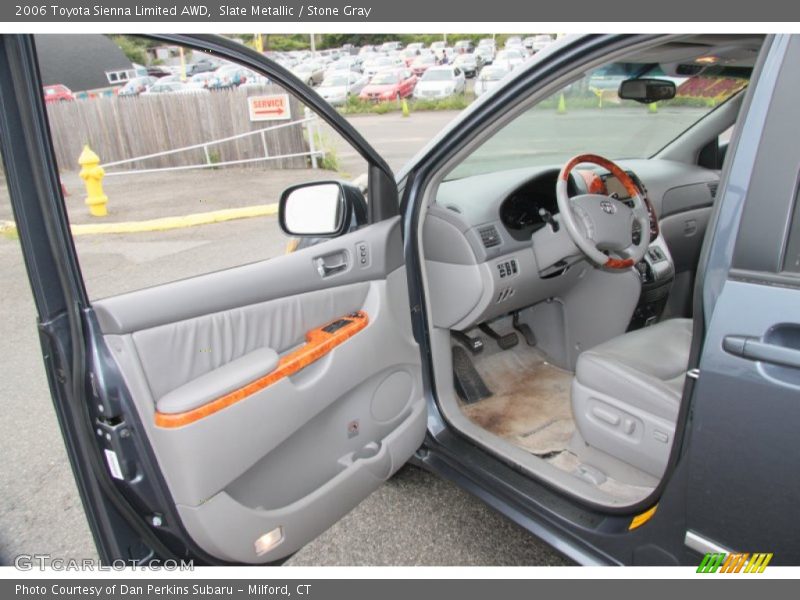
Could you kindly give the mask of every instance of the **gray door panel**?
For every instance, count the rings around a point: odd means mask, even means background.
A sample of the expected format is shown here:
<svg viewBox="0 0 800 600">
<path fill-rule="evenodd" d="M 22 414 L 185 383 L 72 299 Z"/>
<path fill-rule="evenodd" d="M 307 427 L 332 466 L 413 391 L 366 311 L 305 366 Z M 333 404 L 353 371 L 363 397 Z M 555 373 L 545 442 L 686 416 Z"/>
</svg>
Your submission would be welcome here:
<svg viewBox="0 0 800 600">
<path fill-rule="evenodd" d="M 395 218 L 284 257 L 96 302 L 106 341 L 123 373 L 159 465 L 189 535 L 206 551 L 223 560 L 257 563 L 277 560 L 297 550 L 338 519 L 399 468 L 421 444 L 426 425 L 418 346 L 412 337 L 399 220 Z M 157 421 L 158 413 L 194 410 L 275 370 L 279 359 L 304 344 L 306 333 L 358 310 L 367 315 L 368 325 L 301 370 L 245 395 L 228 406 L 179 426 L 164 426 Z M 351 252 L 348 271 L 325 278 L 318 272 L 314 259 L 332 252 Z M 280 527 L 281 543 L 265 551 L 256 542 L 261 536 Z M 369 259 L 367 266 L 355 261 L 356 245 L 367 244 Z"/>
<path fill-rule="evenodd" d="M 794 331 L 800 331 L 800 290 L 759 283 L 728 281 L 715 307 L 700 364 L 701 374 L 694 391 L 689 492 L 687 507 L 687 528 L 732 550 L 743 552 L 774 552 L 776 564 L 798 564 L 800 553 L 795 537 L 786 533 L 797 530 L 796 500 L 800 495 L 800 455 L 796 452 L 797 426 L 800 421 L 800 370 L 742 358 L 725 351 L 722 344 L 727 336 L 746 336 L 792 348 L 800 354 L 800 337 L 781 341 L 771 339 L 781 325 L 794 323 Z"/>
</svg>

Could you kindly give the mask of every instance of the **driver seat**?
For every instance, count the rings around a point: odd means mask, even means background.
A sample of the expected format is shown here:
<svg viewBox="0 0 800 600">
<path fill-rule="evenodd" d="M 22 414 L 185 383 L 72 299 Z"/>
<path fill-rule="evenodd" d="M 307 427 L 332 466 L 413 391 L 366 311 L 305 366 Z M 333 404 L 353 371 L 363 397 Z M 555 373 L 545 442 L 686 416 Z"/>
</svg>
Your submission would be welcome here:
<svg viewBox="0 0 800 600">
<path fill-rule="evenodd" d="M 671 447 L 688 365 L 692 334 L 692 319 L 671 319 L 646 328 L 626 333 L 581 353 L 578 358 L 571 391 L 572 408 L 577 429 L 587 444 L 658 478 L 663 474 Z"/>
</svg>

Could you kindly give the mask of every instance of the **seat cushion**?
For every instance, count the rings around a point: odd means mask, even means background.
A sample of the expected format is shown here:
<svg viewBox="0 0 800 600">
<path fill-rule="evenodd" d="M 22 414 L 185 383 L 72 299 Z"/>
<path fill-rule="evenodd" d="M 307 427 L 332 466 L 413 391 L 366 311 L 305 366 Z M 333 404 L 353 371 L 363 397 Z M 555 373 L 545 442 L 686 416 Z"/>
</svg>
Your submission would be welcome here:
<svg viewBox="0 0 800 600">
<path fill-rule="evenodd" d="M 579 356 L 571 390 L 572 407 L 577 428 L 586 444 L 656 477 L 661 477 L 667 462 L 674 437 L 675 426 L 688 364 L 692 335 L 692 320 L 674 319 L 620 336 L 584 352 Z"/>
<path fill-rule="evenodd" d="M 579 356 L 576 367 L 576 380 L 584 386 L 660 417 L 674 421 L 677 417 L 687 368 L 692 337 L 692 319 L 671 319 L 652 326 L 624 334 L 584 352 Z"/>
</svg>

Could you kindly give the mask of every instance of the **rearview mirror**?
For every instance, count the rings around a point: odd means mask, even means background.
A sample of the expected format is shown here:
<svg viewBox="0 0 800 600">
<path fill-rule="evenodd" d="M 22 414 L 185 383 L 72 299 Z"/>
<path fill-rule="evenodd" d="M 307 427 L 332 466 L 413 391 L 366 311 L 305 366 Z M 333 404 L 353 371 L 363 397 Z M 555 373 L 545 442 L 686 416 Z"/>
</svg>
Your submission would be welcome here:
<svg viewBox="0 0 800 600">
<path fill-rule="evenodd" d="M 343 233 L 348 225 L 346 217 L 350 212 L 348 205 L 348 197 L 340 183 L 328 181 L 329 182 L 312 182 L 293 186 L 284 190 L 279 203 L 279 223 L 282 230 L 290 236 L 305 237 L 334 237 Z"/>
<path fill-rule="evenodd" d="M 663 100 L 668 100 L 674 98 L 676 94 L 676 87 L 674 82 L 668 80 L 651 78 L 625 79 L 620 85 L 618 94 L 621 99 L 632 100 L 642 103 L 647 104 Z"/>
</svg>

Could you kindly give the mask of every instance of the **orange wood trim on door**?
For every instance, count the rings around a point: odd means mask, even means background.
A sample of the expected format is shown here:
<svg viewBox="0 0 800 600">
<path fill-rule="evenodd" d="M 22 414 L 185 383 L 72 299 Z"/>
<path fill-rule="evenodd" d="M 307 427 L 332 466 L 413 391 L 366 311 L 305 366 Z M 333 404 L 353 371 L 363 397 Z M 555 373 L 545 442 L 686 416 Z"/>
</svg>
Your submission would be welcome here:
<svg viewBox="0 0 800 600">
<path fill-rule="evenodd" d="M 176 428 L 189 424 L 226 408 L 284 378 L 292 375 L 319 359 L 366 327 L 369 321 L 366 312 L 358 311 L 307 332 L 305 345 L 281 357 L 275 370 L 244 386 L 197 408 L 180 413 L 166 413 L 156 412 L 155 419 L 156 426 L 164 428 Z M 330 334 L 323 330 L 340 319 L 351 321 Z"/>
</svg>

